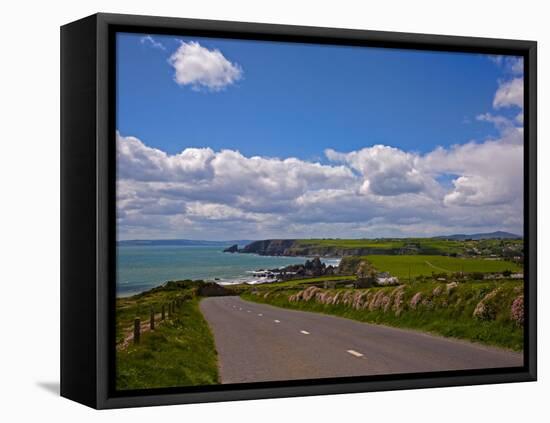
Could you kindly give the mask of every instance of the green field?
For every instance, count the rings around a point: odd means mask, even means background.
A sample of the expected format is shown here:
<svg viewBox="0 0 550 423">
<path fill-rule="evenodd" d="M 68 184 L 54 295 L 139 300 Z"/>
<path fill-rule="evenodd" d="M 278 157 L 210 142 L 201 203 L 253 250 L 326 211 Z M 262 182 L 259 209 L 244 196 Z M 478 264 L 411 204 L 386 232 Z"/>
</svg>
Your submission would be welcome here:
<svg viewBox="0 0 550 423">
<path fill-rule="evenodd" d="M 401 279 L 407 279 L 409 276 L 414 277 L 423 275 L 428 276 L 434 273 L 448 273 L 463 272 L 467 273 L 478 272 L 484 273 L 499 272 L 509 270 L 513 272 L 522 271 L 522 267 L 512 262 L 501 260 L 489 260 L 473 258 L 458 258 L 445 256 L 425 255 L 371 255 L 365 257 L 377 270 L 387 272 Z"/>
<path fill-rule="evenodd" d="M 390 249 L 403 247 L 405 244 L 404 240 L 393 240 L 383 239 L 379 240 L 373 239 L 305 239 L 296 241 L 299 246 L 310 247 L 325 247 L 348 248 L 367 248 Z"/>
<path fill-rule="evenodd" d="M 314 248 L 325 249 L 329 248 L 342 249 L 361 249 L 386 250 L 390 253 L 403 249 L 413 251 L 420 253 L 424 252 L 430 254 L 460 254 L 467 248 L 471 246 L 472 242 L 462 241 L 447 240 L 428 238 L 415 238 L 387 239 L 304 239 L 296 241 L 295 248 Z"/>
</svg>

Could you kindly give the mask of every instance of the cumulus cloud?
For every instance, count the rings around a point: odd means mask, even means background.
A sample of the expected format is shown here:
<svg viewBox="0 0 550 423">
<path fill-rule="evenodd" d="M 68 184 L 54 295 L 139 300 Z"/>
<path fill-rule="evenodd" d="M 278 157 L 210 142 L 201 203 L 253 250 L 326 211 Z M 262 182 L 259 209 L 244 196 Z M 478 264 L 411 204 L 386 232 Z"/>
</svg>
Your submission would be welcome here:
<svg viewBox="0 0 550 423">
<path fill-rule="evenodd" d="M 523 78 L 515 78 L 508 81 L 499 82 L 499 86 L 494 98 L 493 103 L 493 107 L 497 109 L 505 107 L 509 107 L 513 106 L 523 108 L 524 88 L 524 83 Z"/>
<path fill-rule="evenodd" d="M 201 214 L 205 220 L 227 221 L 229 217 L 244 222 L 258 222 L 261 217 L 264 221 L 271 220 L 296 210 L 299 206 L 297 199 L 309 192 L 354 185 L 356 179 L 351 169 L 344 166 L 328 166 L 292 158 L 283 159 L 255 156 L 249 158 L 234 150 L 223 150 L 215 152 L 208 148 L 186 148 L 180 154 L 170 155 L 146 145 L 136 137 L 124 137 L 117 133 L 117 174 L 118 178 L 117 197 L 118 212 L 121 226 L 129 221 L 133 215 L 140 214 L 168 215 L 173 214 L 185 215 L 189 222 L 198 220 Z"/>
<path fill-rule="evenodd" d="M 512 58 L 509 64 L 511 72 L 517 74 L 523 74 L 524 70 L 524 65 L 523 58 Z"/>
<path fill-rule="evenodd" d="M 469 143 L 455 146 L 450 149 L 437 149 L 422 158 L 422 167 L 426 172 L 447 173 L 461 175 L 453 180 L 453 189 L 444 195 L 443 201 L 446 206 L 474 206 L 515 204 L 519 200 L 523 200 L 523 145 L 515 143 L 509 143 L 504 140 L 490 140 L 483 143 Z"/>
<path fill-rule="evenodd" d="M 524 62 L 523 57 L 515 56 L 492 55 L 488 58 L 494 63 L 505 70 L 505 71 L 509 73 L 518 75 L 523 74 L 524 68 Z"/>
<path fill-rule="evenodd" d="M 156 48 L 162 50 L 166 50 L 166 47 L 162 43 L 155 40 L 152 36 L 148 35 L 140 38 L 140 43 L 150 45 L 151 47 Z"/>
<path fill-rule="evenodd" d="M 135 137 L 121 137 L 117 132 L 117 155 L 118 177 L 124 179 L 129 179 L 147 181 L 179 181 L 192 179 L 196 181 L 211 177 L 213 170 L 210 162 L 214 159 L 214 152 L 209 148 L 189 148 L 176 155 L 169 155 L 162 151 L 147 146 Z"/>
<path fill-rule="evenodd" d="M 380 145 L 375 146 L 348 153 L 339 153 L 329 148 L 324 152 L 329 160 L 346 163 L 361 174 L 363 179 L 360 192 L 364 194 L 371 193 L 384 196 L 393 196 L 408 193 L 417 193 L 426 189 L 430 182 L 426 177 L 419 172 L 417 168 L 418 156 L 392 147 Z"/>
<path fill-rule="evenodd" d="M 174 67 L 174 79 L 178 84 L 183 86 L 188 85 L 197 90 L 205 88 L 211 91 L 219 91 L 241 79 L 243 72 L 241 67 L 238 64 L 230 62 L 218 49 L 211 50 L 202 46 L 197 42 L 184 42 L 182 41 L 178 49 L 169 57 L 169 63 Z"/>
<path fill-rule="evenodd" d="M 170 154 L 151 147 L 138 138 L 117 134 L 117 228 L 122 238 L 151 238 L 250 239 L 280 237 L 335 237 L 426 236 L 454 232 L 479 232 L 499 229 L 523 233 L 523 78 L 517 77 L 500 83 L 494 102 L 495 111 L 478 115 L 476 120 L 494 125 L 499 135 L 485 140 L 467 142 L 421 154 L 385 145 L 374 145 L 348 152 L 327 149 L 322 163 L 292 158 L 246 156 L 237 150 L 188 147 L 177 154 Z M 203 77 L 196 68 L 186 75 L 183 84 L 215 90 L 226 86 L 220 81 L 237 80 L 233 77 L 217 79 L 213 64 Z M 232 66 L 218 51 L 207 50 L 196 43 L 182 43 L 179 50 L 183 64 L 198 51 Z M 503 107 L 515 108 L 502 115 L 496 113 Z"/>
<path fill-rule="evenodd" d="M 326 154 L 329 164 L 314 163 L 293 158 L 246 157 L 237 151 L 187 148 L 178 154 L 170 155 L 148 146 L 136 138 L 117 135 L 118 172 L 117 199 L 119 226 L 125 237 L 148 235 L 148 231 L 156 236 L 205 236 L 234 238 L 238 232 L 245 238 L 292 236 L 367 236 L 373 230 L 376 237 L 383 233 L 387 236 L 444 233 L 455 227 L 457 231 L 501 228 L 521 232 L 523 149 L 521 145 L 496 140 L 458 145 L 448 149 L 438 148 L 427 154 L 419 154 L 381 145 L 345 153 L 327 149 Z M 456 174 L 448 188 L 437 182 L 438 175 Z"/>
<path fill-rule="evenodd" d="M 523 125 L 524 121 L 524 116 L 523 112 L 521 112 L 517 114 L 515 118 L 515 121 L 520 124 Z"/>
<path fill-rule="evenodd" d="M 476 117 L 477 120 L 491 123 L 496 127 L 500 134 L 499 139 L 502 144 L 514 144 L 523 145 L 524 138 L 523 135 L 523 112 L 521 112 L 512 119 L 499 115 L 494 115 L 490 113 L 481 114 Z"/>
<path fill-rule="evenodd" d="M 453 181 L 454 189 L 444 197 L 444 203 L 447 205 L 466 205 L 475 206 L 483 204 L 491 205 L 492 204 L 499 204 L 500 196 L 495 196 L 495 191 L 494 190 L 499 188 L 500 181 L 478 175 L 473 175 L 469 176 L 461 176 Z"/>
</svg>

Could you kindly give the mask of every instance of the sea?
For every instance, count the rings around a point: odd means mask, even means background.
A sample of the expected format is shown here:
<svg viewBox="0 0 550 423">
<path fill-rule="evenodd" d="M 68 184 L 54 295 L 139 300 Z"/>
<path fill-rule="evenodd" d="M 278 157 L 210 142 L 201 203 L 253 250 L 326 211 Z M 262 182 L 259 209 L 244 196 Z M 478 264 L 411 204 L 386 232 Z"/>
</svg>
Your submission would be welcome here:
<svg viewBox="0 0 550 423">
<path fill-rule="evenodd" d="M 181 280 L 186 279 L 212 281 L 225 285 L 229 285 L 246 282 L 251 284 L 266 283 L 267 279 L 255 276 L 253 272 L 258 270 L 279 268 L 294 264 L 304 263 L 308 258 L 304 257 L 263 256 L 255 254 L 231 253 L 222 252 L 225 247 L 215 246 L 159 245 L 117 245 L 117 297 L 123 297 L 133 295 L 150 289 L 171 280 Z M 323 262 L 329 265 L 337 266 L 340 260 L 336 258 L 320 258 Z"/>
</svg>

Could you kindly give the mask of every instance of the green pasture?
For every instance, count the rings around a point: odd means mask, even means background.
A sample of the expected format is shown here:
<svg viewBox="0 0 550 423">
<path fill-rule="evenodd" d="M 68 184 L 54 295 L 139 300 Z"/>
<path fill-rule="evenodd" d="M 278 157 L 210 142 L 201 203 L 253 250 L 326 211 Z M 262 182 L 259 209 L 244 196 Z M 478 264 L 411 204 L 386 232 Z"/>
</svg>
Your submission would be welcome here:
<svg viewBox="0 0 550 423">
<path fill-rule="evenodd" d="M 434 273 L 454 273 L 459 272 L 470 273 L 477 272 L 486 273 L 501 272 L 508 270 L 513 272 L 522 271 L 521 266 L 512 262 L 501 260 L 490 260 L 479 258 L 461 258 L 445 256 L 429 255 L 370 255 L 365 257 L 377 270 L 387 272 L 401 279 L 407 279 L 410 274 L 411 278 L 418 276 L 428 276 Z"/>
</svg>

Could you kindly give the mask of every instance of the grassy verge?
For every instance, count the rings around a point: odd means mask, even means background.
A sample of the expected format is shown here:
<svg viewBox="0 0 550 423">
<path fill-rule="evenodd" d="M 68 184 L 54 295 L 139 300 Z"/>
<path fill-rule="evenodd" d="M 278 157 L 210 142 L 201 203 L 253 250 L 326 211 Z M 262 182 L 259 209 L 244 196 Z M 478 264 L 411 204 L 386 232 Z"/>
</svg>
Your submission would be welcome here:
<svg viewBox="0 0 550 423">
<path fill-rule="evenodd" d="M 396 287 L 384 287 L 365 289 L 323 289 L 312 287 L 302 290 L 250 291 L 241 295 L 245 299 L 293 309 L 331 314 L 366 322 L 419 330 L 449 337 L 459 338 L 520 351 L 523 347 L 523 325 L 511 316 L 512 303 L 523 294 L 523 282 L 507 280 L 496 282 L 478 282 L 462 283 L 448 290 L 447 284 L 429 283 L 421 283 Z"/>
<path fill-rule="evenodd" d="M 122 342 L 136 314 L 143 319 L 148 319 L 151 305 L 158 311 L 161 305 L 177 298 L 180 299 L 180 306 L 172 315 L 163 322 L 157 323 L 154 331 L 142 332 L 140 345 L 129 343 L 127 347 L 117 350 L 116 361 L 116 388 L 120 390 L 217 384 L 218 380 L 217 355 L 212 334 L 198 307 L 200 297 L 196 296 L 192 286 L 184 287 L 177 289 L 158 290 L 129 298 L 117 299 L 117 343 Z"/>
</svg>

